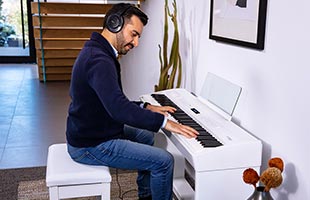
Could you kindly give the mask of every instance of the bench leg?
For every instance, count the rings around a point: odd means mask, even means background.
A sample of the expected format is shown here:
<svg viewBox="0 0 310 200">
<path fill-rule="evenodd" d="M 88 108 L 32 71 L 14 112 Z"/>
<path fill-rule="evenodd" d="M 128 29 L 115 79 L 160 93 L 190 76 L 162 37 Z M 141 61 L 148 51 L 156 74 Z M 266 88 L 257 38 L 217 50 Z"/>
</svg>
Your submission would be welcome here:
<svg viewBox="0 0 310 200">
<path fill-rule="evenodd" d="M 101 200 L 110 200 L 110 192 L 111 188 L 110 187 L 110 183 L 103 183 L 103 186 L 101 196 Z"/>
<path fill-rule="evenodd" d="M 59 200 L 59 198 L 58 187 L 56 186 L 52 187 L 49 187 L 49 196 L 50 200 Z"/>
</svg>

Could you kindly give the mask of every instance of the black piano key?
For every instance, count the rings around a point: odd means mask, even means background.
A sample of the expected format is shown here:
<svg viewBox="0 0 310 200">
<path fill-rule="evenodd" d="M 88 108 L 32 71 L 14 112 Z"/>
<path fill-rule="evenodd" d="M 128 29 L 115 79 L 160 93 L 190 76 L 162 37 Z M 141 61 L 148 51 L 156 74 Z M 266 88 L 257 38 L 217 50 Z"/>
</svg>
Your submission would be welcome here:
<svg viewBox="0 0 310 200">
<path fill-rule="evenodd" d="M 178 109 L 173 113 L 177 115 L 184 116 L 182 115 L 188 116 L 184 111 Z"/>
<path fill-rule="evenodd" d="M 196 125 L 193 125 L 193 128 L 198 131 L 200 130 L 204 130 L 205 132 L 205 129 L 198 124 L 194 124 Z"/>
<path fill-rule="evenodd" d="M 177 118 L 178 117 L 174 118 L 180 123 L 184 124 L 195 125 L 196 125 L 196 122 L 191 119 Z"/>
<path fill-rule="evenodd" d="M 205 130 L 199 129 L 197 129 L 193 128 L 200 134 L 198 135 L 203 136 L 207 134 Z"/>
<path fill-rule="evenodd" d="M 202 140 L 201 142 L 204 147 L 217 147 L 222 145 L 219 141 L 215 140 Z"/>
<path fill-rule="evenodd" d="M 189 118 L 177 118 L 177 120 L 181 123 L 186 123 L 190 124 L 195 125 L 198 123 L 193 120 Z"/>
<path fill-rule="evenodd" d="M 190 118 L 180 117 L 172 115 L 173 117 L 181 123 L 190 123 L 194 125 L 196 124 L 196 122 Z"/>
<path fill-rule="evenodd" d="M 179 108 L 177 108 L 175 112 L 177 114 L 186 114 L 184 111 Z"/>
<path fill-rule="evenodd" d="M 182 116 L 180 117 L 184 116 L 188 116 L 184 111 L 176 110 L 173 114 L 177 116 Z"/>
<path fill-rule="evenodd" d="M 184 113 L 173 113 L 171 114 L 179 118 L 187 118 L 191 119 L 189 116 Z"/>
<path fill-rule="evenodd" d="M 171 113 L 175 116 L 181 118 L 187 118 L 191 119 L 191 117 L 185 113 L 179 113 L 173 112 L 175 113 Z"/>
<path fill-rule="evenodd" d="M 181 124 L 189 126 L 195 129 L 196 130 L 194 126 L 196 125 L 196 122 L 180 121 Z"/>
<path fill-rule="evenodd" d="M 194 124 L 192 128 L 193 128 L 198 131 L 203 131 L 201 130 L 205 131 L 204 127 L 203 129 L 199 124 Z"/>
<path fill-rule="evenodd" d="M 200 130 L 200 136 L 212 136 L 213 137 L 210 133 L 203 129 L 204 130 Z"/>
<path fill-rule="evenodd" d="M 196 139 L 199 141 L 208 140 L 216 140 L 213 136 L 209 135 L 208 137 L 208 135 L 204 135 L 204 136 L 199 135 L 199 137 L 198 135 Z"/>
<path fill-rule="evenodd" d="M 214 141 L 218 141 L 214 138 L 206 137 L 200 137 L 198 138 L 197 136 L 196 140 L 200 142 L 204 143 L 208 141 L 211 141 L 209 142 Z"/>
<path fill-rule="evenodd" d="M 204 132 L 208 133 L 205 129 L 198 125 L 199 126 L 195 126 L 193 127 L 196 131 L 200 132 Z"/>
<path fill-rule="evenodd" d="M 172 116 L 178 119 L 188 119 L 192 120 L 189 116 L 185 115 L 175 114 L 176 113 L 171 113 Z"/>
</svg>

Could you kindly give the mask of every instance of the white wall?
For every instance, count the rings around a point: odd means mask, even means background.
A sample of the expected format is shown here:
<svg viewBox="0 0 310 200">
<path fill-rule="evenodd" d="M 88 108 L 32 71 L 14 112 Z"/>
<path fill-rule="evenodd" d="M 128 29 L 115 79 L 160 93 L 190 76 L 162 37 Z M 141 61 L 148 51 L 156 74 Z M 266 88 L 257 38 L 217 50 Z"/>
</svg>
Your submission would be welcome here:
<svg viewBox="0 0 310 200">
<path fill-rule="evenodd" d="M 179 18 L 180 25 L 181 53 L 186 72 L 182 86 L 194 92 L 199 93 L 207 72 L 212 72 L 242 87 L 243 92 L 235 112 L 234 121 L 249 132 L 262 140 L 264 144 L 263 159 L 263 169 L 265 169 L 269 158 L 276 156 L 283 158 L 285 165 L 283 184 L 278 188 L 272 190 L 272 194 L 275 199 L 286 200 L 301 200 L 310 199 L 310 173 L 308 169 L 310 165 L 309 147 L 310 143 L 307 136 L 310 132 L 309 118 L 310 114 L 310 94 L 307 88 L 310 84 L 310 67 L 309 62 L 310 28 L 309 24 L 310 14 L 309 10 L 310 0 L 300 0 L 294 3 L 290 1 L 268 1 L 265 46 L 265 50 L 259 51 L 218 42 L 208 39 L 210 2 L 205 0 L 188 1 L 184 0 L 178 0 Z M 140 41 L 140 46 L 122 59 L 122 65 L 123 83 L 125 91 L 131 99 L 137 99 L 139 95 L 152 92 L 158 78 L 159 70 L 158 49 L 157 45 L 162 42 L 163 10 L 164 0 L 158 1 L 147 0 L 141 7 L 150 17 L 149 23 L 145 28 L 143 35 Z"/>
</svg>

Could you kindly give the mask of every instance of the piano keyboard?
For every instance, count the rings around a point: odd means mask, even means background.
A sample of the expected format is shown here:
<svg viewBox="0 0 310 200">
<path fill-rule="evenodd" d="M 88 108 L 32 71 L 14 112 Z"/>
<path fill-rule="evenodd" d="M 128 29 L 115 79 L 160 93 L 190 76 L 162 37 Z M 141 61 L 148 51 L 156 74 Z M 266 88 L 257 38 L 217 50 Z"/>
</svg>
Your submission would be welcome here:
<svg viewBox="0 0 310 200">
<path fill-rule="evenodd" d="M 165 95 L 163 94 L 151 94 L 152 97 L 162 106 L 170 106 L 176 108 L 176 110 L 174 113 L 170 113 L 170 114 L 175 120 L 184 125 L 190 126 L 191 127 L 196 130 L 199 134 L 196 138 L 197 141 L 205 148 L 222 146 L 223 144 L 220 142 L 201 126 L 182 110 Z M 198 112 L 197 110 L 193 110 L 193 112 Z"/>
</svg>

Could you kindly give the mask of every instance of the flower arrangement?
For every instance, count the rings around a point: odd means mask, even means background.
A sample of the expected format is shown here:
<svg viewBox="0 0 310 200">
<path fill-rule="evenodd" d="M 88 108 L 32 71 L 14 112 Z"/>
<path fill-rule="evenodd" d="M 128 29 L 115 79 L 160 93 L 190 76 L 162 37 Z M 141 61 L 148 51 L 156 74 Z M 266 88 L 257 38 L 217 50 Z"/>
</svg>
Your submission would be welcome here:
<svg viewBox="0 0 310 200">
<path fill-rule="evenodd" d="M 268 162 L 268 168 L 259 176 L 257 172 L 252 168 L 250 168 L 246 169 L 243 173 L 243 180 L 245 183 L 253 185 L 255 189 L 256 187 L 256 183 L 260 181 L 264 186 L 264 191 L 269 192 L 271 188 L 275 188 L 281 185 L 282 181 L 283 181 L 282 174 L 284 168 L 284 164 L 281 158 L 274 157 L 276 158 L 271 158 Z"/>
</svg>

